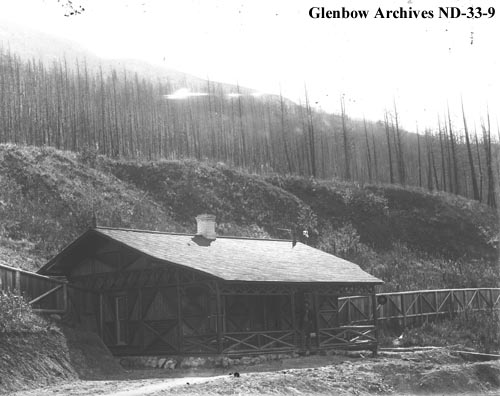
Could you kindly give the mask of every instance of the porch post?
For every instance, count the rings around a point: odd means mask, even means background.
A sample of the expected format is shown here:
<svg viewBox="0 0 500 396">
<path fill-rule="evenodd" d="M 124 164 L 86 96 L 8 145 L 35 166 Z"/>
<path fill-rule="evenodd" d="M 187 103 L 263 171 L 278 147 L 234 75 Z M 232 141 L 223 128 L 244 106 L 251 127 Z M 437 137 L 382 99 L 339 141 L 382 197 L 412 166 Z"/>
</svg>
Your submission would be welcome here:
<svg viewBox="0 0 500 396">
<path fill-rule="evenodd" d="M 319 350 L 320 346 L 320 331 L 319 310 L 320 308 L 319 303 L 319 299 L 318 292 L 314 291 L 313 295 L 314 303 L 314 318 L 315 324 L 314 322 L 316 338 L 315 336 L 316 344 L 316 346 Z"/>
<path fill-rule="evenodd" d="M 64 314 L 67 314 L 68 312 L 68 292 L 67 283 L 64 283 L 62 288 L 63 292 L 63 308 Z"/>
<path fill-rule="evenodd" d="M 297 325 L 296 312 L 295 293 L 296 291 L 292 288 L 290 295 L 291 317 L 293 332 L 293 343 L 297 349 L 298 348 L 300 347 L 300 332 L 299 334 L 300 329 L 298 329 Z"/>
<path fill-rule="evenodd" d="M 217 350 L 219 354 L 223 354 L 224 325 L 224 319 L 222 303 L 222 297 L 220 291 L 219 284 L 216 280 L 215 284 L 216 298 L 216 320 L 217 342 Z"/>
<path fill-rule="evenodd" d="M 176 270 L 175 273 L 176 286 L 177 308 L 177 313 L 178 335 L 178 349 L 181 355 L 183 352 L 183 346 L 184 342 L 183 337 L 183 326 L 182 303 L 182 295 L 179 274 L 179 270 Z"/>
<path fill-rule="evenodd" d="M 144 324 L 143 305 L 143 301 L 142 288 L 140 287 L 139 286 L 137 300 L 138 312 L 137 312 L 139 323 L 139 327 L 138 331 L 140 336 L 140 340 L 141 352 L 144 352 L 145 346 L 145 328 Z"/>
<path fill-rule="evenodd" d="M 104 343 L 104 321 L 103 302 L 103 293 L 99 293 L 99 334 L 101 338 L 103 341 Z"/>
</svg>

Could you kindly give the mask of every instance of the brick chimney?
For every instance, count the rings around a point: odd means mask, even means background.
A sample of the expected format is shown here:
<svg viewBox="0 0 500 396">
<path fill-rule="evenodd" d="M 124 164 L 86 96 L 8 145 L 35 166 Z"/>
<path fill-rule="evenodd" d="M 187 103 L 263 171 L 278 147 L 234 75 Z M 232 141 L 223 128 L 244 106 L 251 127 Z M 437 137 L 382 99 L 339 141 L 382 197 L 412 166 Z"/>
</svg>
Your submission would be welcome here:
<svg viewBox="0 0 500 396">
<path fill-rule="evenodd" d="M 197 225 L 197 231 L 196 236 L 201 236 L 209 240 L 215 240 L 216 238 L 215 224 L 216 216 L 209 214 L 201 214 L 196 217 Z"/>
</svg>

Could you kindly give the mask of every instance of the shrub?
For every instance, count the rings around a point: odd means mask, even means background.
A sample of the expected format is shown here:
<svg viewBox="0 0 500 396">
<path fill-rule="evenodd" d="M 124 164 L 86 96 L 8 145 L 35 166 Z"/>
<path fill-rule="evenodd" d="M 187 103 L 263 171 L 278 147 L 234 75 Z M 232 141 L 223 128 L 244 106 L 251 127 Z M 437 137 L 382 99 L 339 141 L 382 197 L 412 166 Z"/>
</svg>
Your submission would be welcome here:
<svg viewBox="0 0 500 396">
<path fill-rule="evenodd" d="M 90 167 L 95 168 L 97 163 L 98 155 L 98 150 L 97 148 L 86 145 L 86 146 L 82 147 L 77 157 L 80 162 Z"/>
<path fill-rule="evenodd" d="M 466 347 L 472 348 L 480 352 L 487 353 L 500 352 L 500 314 L 498 310 L 489 310 L 487 311 L 466 311 L 462 313 L 455 318 L 431 323 L 427 323 L 420 327 L 411 328 L 404 331 L 401 342 L 403 346 L 426 346 L 431 345 L 436 346 L 459 345 Z"/>
<path fill-rule="evenodd" d="M 20 296 L 9 291 L 0 291 L 0 333 L 19 332 L 35 332 L 43 330 L 48 325 L 46 321 L 35 313 L 24 297 Z"/>
<path fill-rule="evenodd" d="M 318 239 L 317 247 L 322 250 L 346 259 L 352 259 L 364 246 L 360 241 L 360 237 L 357 231 L 352 224 L 348 222 L 336 230 L 329 223 L 323 228 L 322 233 Z"/>
</svg>

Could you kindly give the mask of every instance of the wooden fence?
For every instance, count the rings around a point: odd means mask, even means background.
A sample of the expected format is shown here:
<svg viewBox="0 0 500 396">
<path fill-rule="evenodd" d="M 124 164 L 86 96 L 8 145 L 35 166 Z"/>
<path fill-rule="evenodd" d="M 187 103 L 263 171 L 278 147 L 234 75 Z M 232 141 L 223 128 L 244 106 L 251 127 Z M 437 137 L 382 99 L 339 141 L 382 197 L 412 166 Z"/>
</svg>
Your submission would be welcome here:
<svg viewBox="0 0 500 396">
<path fill-rule="evenodd" d="M 474 311 L 495 309 L 500 310 L 500 288 L 473 288 L 469 289 L 445 289 L 376 294 L 378 322 L 383 326 L 400 326 L 404 327 L 419 324 L 434 318 L 450 316 L 465 311 Z M 12 290 L 25 296 L 36 312 L 53 313 L 68 313 L 68 287 L 67 282 L 0 264 L 0 290 Z M 339 325 L 365 324 L 373 320 L 371 296 L 350 296 L 338 298 L 338 309 Z M 71 300 L 84 297 L 74 294 L 78 291 L 71 288 Z"/>
<path fill-rule="evenodd" d="M 68 307 L 67 300 L 67 282 L 20 269 L 2 265 L 0 263 L 0 289 L 5 291 L 9 290 L 24 296 L 32 307 L 35 312 L 52 313 L 65 313 Z"/>
<path fill-rule="evenodd" d="M 468 289 L 448 289 L 428 290 L 377 294 L 377 312 L 378 322 L 385 327 L 399 326 L 403 327 L 417 325 L 439 317 L 450 317 L 465 311 L 471 311 L 500 310 L 500 288 L 472 288 Z M 371 296 L 352 296 L 339 298 L 339 323 L 352 324 L 369 322 L 373 319 Z"/>
</svg>

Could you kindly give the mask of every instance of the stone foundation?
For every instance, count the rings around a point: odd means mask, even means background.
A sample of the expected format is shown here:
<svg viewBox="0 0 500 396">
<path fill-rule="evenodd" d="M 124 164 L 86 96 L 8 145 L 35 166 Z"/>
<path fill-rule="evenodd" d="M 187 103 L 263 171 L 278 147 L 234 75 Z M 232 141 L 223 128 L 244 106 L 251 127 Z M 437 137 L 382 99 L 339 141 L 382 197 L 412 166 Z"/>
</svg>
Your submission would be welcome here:
<svg viewBox="0 0 500 396">
<path fill-rule="evenodd" d="M 116 358 L 119 362 L 121 366 L 127 369 L 162 369 L 166 370 L 183 369 L 201 369 L 224 368 L 259 365 L 266 362 L 300 357 L 310 355 L 306 353 L 289 352 L 291 353 L 264 354 L 260 355 L 232 357 L 228 356 L 131 356 Z M 346 350 L 333 350 L 321 351 L 320 354 L 328 356 L 337 355 L 341 355 L 352 358 L 363 358 L 372 356 L 374 352 L 367 350 L 352 351 Z"/>
<path fill-rule="evenodd" d="M 253 356 L 234 357 L 222 356 L 139 356 L 132 356 L 117 358 L 120 364 L 127 369 L 163 369 L 167 370 L 182 369 L 209 368 L 226 368 L 236 366 L 248 366 L 260 364 L 274 360 L 280 360 L 298 357 L 298 353 L 282 353 L 278 354 L 265 354 Z"/>
</svg>

